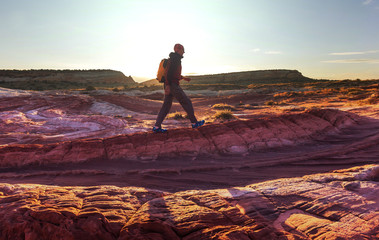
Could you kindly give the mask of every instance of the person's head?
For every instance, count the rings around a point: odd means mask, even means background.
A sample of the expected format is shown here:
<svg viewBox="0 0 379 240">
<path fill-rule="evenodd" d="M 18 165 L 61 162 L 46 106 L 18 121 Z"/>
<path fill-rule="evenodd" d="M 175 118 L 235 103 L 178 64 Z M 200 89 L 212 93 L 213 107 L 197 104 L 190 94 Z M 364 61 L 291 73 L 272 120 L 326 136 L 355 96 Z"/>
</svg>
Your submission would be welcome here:
<svg viewBox="0 0 379 240">
<path fill-rule="evenodd" d="M 177 53 L 182 56 L 183 56 L 184 52 L 185 52 L 184 49 L 183 45 L 182 45 L 178 43 L 179 44 L 175 44 L 174 49 L 175 53 Z"/>
</svg>

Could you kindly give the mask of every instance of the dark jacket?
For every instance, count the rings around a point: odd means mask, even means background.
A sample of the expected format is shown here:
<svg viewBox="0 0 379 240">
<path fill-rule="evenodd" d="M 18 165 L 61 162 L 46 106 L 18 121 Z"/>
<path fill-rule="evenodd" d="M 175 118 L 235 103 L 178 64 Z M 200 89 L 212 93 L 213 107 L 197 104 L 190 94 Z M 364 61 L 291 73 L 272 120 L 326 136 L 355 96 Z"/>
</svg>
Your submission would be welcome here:
<svg viewBox="0 0 379 240">
<path fill-rule="evenodd" d="M 169 55 L 170 62 L 170 66 L 168 70 L 167 77 L 167 84 L 169 84 L 169 85 L 173 82 L 178 84 L 179 86 L 179 81 L 183 78 L 181 74 L 182 68 L 181 63 L 181 59 L 184 57 L 175 52 L 171 52 Z"/>
</svg>

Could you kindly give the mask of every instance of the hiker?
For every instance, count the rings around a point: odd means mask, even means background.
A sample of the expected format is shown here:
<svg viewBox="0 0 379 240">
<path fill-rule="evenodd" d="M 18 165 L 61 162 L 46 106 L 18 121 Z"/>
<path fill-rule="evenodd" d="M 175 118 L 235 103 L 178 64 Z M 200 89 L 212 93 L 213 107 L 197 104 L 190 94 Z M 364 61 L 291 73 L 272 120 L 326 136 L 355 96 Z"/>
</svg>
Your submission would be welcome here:
<svg viewBox="0 0 379 240">
<path fill-rule="evenodd" d="M 160 127 L 164 119 L 169 112 L 172 105 L 173 99 L 175 97 L 181 105 L 186 112 L 192 124 L 192 128 L 196 128 L 202 126 L 205 122 L 204 120 L 198 121 L 197 120 L 194 114 L 194 111 L 191 100 L 187 96 L 179 85 L 180 80 L 185 80 L 189 82 L 191 79 L 187 77 L 181 75 L 182 68 L 181 64 L 181 60 L 185 51 L 184 52 L 184 47 L 180 44 L 176 44 L 174 47 L 174 52 L 169 53 L 169 60 L 170 64 L 168 68 L 167 77 L 164 83 L 164 101 L 156 120 L 155 126 L 153 128 L 153 132 L 158 133 L 163 133 L 168 131 Z"/>
</svg>

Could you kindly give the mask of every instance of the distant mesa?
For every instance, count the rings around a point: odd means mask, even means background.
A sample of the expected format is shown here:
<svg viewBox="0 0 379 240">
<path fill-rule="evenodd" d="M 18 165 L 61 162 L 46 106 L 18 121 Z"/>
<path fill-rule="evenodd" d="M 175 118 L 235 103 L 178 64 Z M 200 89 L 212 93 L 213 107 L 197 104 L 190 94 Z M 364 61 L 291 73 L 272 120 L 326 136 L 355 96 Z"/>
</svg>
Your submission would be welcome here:
<svg viewBox="0 0 379 240">
<path fill-rule="evenodd" d="M 110 70 L 0 70 L 0 85 L 10 85 L 35 84 L 39 84 L 44 83 L 45 85 L 60 84 L 64 83 L 68 85 L 76 85 L 80 86 L 91 85 L 97 86 L 113 84 L 121 85 L 125 85 L 129 86 L 136 85 L 136 83 L 131 76 L 125 76 L 122 72 L 118 71 Z"/>
<path fill-rule="evenodd" d="M 217 74 L 201 75 L 191 76 L 191 82 L 189 83 L 183 81 L 183 84 L 217 84 L 215 83 L 224 84 L 233 84 L 246 85 L 253 84 L 284 83 L 300 81 L 302 82 L 307 81 L 314 81 L 314 80 L 303 76 L 299 71 L 295 70 L 277 69 L 279 70 L 269 70 L 247 71 L 241 72 L 223 73 Z M 157 80 L 153 79 L 140 83 L 146 86 L 155 85 L 159 84 Z"/>
<path fill-rule="evenodd" d="M 126 86 L 128 87 L 161 85 L 158 81 L 154 79 L 137 84 L 131 76 L 125 76 L 121 71 L 107 70 L 42 70 L 0 70 L 0 87 L 20 89 L 31 90 L 65 89 L 86 88 L 87 86 L 102 87 L 113 87 Z M 296 82 L 311 82 L 315 80 L 303 76 L 299 71 L 295 70 L 278 69 L 276 70 L 266 70 L 250 71 L 226 73 L 191 76 L 192 81 L 188 83 L 183 80 L 182 85 L 191 85 L 214 84 L 247 86 L 251 84 L 270 84 Z"/>
</svg>

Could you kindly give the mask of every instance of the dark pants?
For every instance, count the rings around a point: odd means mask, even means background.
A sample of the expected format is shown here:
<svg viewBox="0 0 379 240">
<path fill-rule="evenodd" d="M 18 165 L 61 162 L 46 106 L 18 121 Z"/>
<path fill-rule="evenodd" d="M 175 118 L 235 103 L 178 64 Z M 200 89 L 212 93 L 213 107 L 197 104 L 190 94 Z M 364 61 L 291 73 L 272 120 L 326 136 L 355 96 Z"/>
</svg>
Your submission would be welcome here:
<svg viewBox="0 0 379 240">
<path fill-rule="evenodd" d="M 173 82 L 170 86 L 170 94 L 164 96 L 164 101 L 156 121 L 155 126 L 160 127 L 165 117 L 166 117 L 170 110 L 172 105 L 173 99 L 175 97 L 181 105 L 186 112 L 192 124 L 197 122 L 197 120 L 194 114 L 194 111 L 191 100 L 190 100 L 179 85 Z"/>
</svg>

